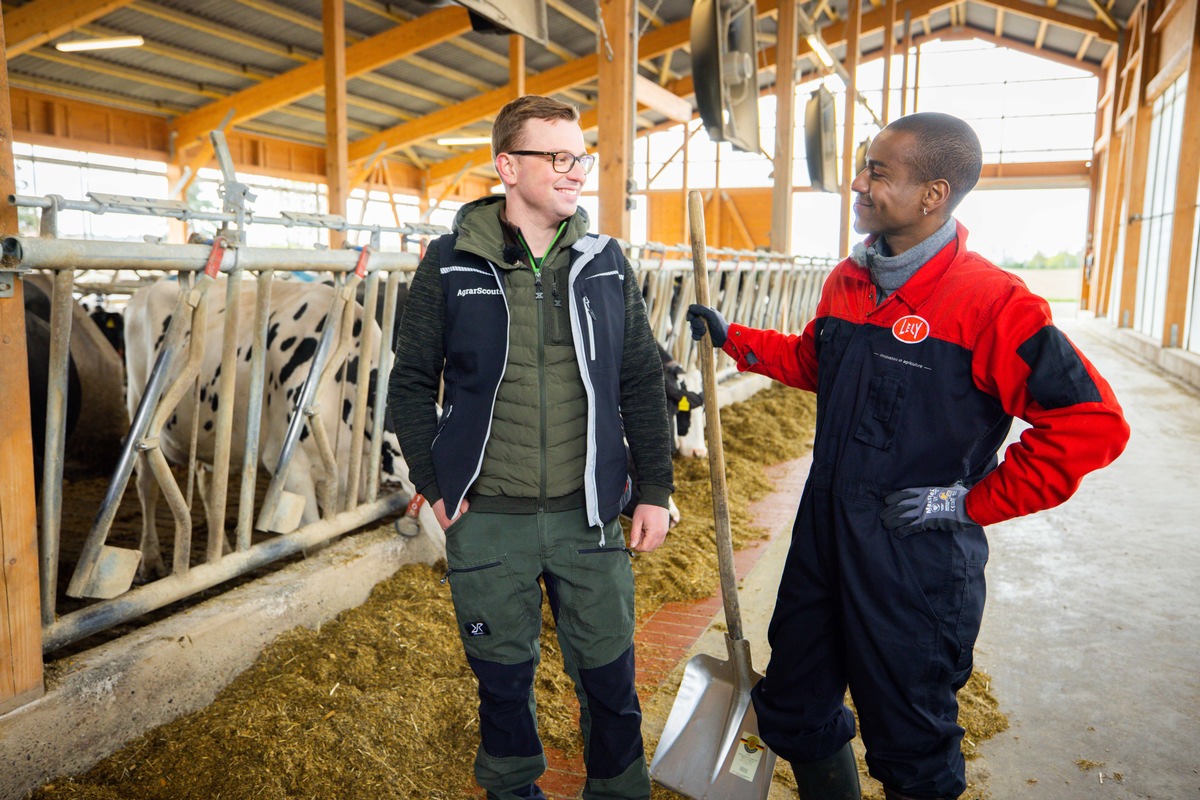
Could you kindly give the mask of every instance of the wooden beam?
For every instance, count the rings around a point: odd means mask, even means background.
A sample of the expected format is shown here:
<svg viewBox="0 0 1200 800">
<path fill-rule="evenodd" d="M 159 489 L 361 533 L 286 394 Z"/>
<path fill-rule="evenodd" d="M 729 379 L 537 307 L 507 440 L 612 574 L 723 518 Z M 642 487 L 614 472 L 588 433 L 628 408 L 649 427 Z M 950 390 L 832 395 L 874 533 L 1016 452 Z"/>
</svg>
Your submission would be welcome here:
<svg viewBox="0 0 1200 800">
<path fill-rule="evenodd" d="M 690 102 L 656 83 L 640 75 L 636 75 L 634 79 L 636 99 L 638 103 L 658 112 L 670 119 L 679 122 L 690 122 L 693 116 L 694 110 Z"/>
<path fill-rule="evenodd" d="M 391 152 L 413 143 L 441 135 L 494 115 L 509 99 L 507 86 L 464 101 L 453 107 L 433 112 L 420 119 L 388 129 L 375 136 L 354 142 L 350 147 L 350 157 L 352 161 L 368 157 L 383 142 L 385 152 Z M 591 54 L 527 78 L 527 92 L 537 94 L 552 95 L 594 80 L 599 73 L 597 54 Z M 687 46 L 690 41 L 690 19 L 683 19 L 649 32 L 638 40 L 638 59 L 649 59 L 657 57 L 672 49 Z M 777 0 L 757 0 L 756 15 L 762 17 L 775 12 Z"/>
<path fill-rule="evenodd" d="M 1092 34 L 1084 34 L 1083 39 L 1074 58 L 1078 61 L 1082 61 L 1095 38 Z"/>
<path fill-rule="evenodd" d="M 0 532 L 0 715 L 42 696 L 43 692 L 41 621 L 33 451 L 22 281 L 13 279 L 13 273 L 8 273 L 3 281 L 11 291 L 10 297 L 0 297 L 0 384 L 5 390 L 4 414 L 0 424 Z M 17 193 L 12 145 L 12 124 L 6 61 L 0 64 L 0 197 Z M 6 202 L 0 205 L 0 235 L 16 235 L 18 228 L 16 207 Z M 0 51 L 4 46 L 3 14 L 0 10 Z"/>
<path fill-rule="evenodd" d="M 1002 184 L 1008 188 L 1043 188 L 1067 186 L 1087 186 L 1093 171 L 1088 161 L 1054 161 L 1049 162 L 994 163 L 983 165 L 979 182 L 980 188 L 991 188 Z"/>
<path fill-rule="evenodd" d="M 172 124 L 180 147 L 206 135 L 232 110 L 233 116 L 229 125 L 236 125 L 312 94 L 323 86 L 323 59 L 317 59 L 269 80 L 248 88 L 230 97 L 179 117 Z M 352 78 L 470 31 L 468 11 L 457 5 L 433 11 L 410 22 L 358 43 L 346 50 L 346 78 Z"/>
<path fill-rule="evenodd" d="M 457 130 L 496 114 L 511 98 L 510 89 L 505 86 L 460 102 L 452 107 L 432 112 L 424 116 L 351 143 L 349 150 L 350 160 L 355 161 L 368 157 L 381 145 L 385 154 L 424 140 Z M 551 95 L 595 79 L 598 62 L 594 54 L 526 78 L 526 92 L 532 94 Z"/>
<path fill-rule="evenodd" d="M 887 23 L 883 30 L 883 58 L 882 99 L 880 116 L 885 125 L 890 122 L 891 70 L 895 45 L 895 27 L 897 19 L 897 0 L 887 0 Z"/>
<path fill-rule="evenodd" d="M 1114 287 L 1116 304 L 1117 327 L 1135 327 L 1137 322 L 1135 311 L 1142 236 L 1145 224 L 1141 217 L 1145 202 L 1146 177 L 1149 166 L 1149 150 L 1153 111 L 1153 104 L 1142 104 L 1139 90 L 1134 114 L 1126 129 L 1128 155 L 1124 159 L 1124 183 L 1127 201 L 1124 207 L 1127 215 L 1120 284 Z"/>
<path fill-rule="evenodd" d="M 326 146 L 325 151 L 325 165 L 329 214 L 345 216 L 349 191 L 347 170 L 348 162 L 347 154 L 348 138 L 346 107 L 346 78 L 345 13 L 344 0 L 322 0 L 322 11 L 324 54 L 322 61 L 324 66 Z M 345 241 L 345 231 L 329 230 L 329 248 L 340 249 Z"/>
<path fill-rule="evenodd" d="M 49 41 L 125 6 L 129 5 L 135 0 L 34 0 L 20 7 L 6 12 L 5 21 L 7 46 L 6 57 L 10 59 L 30 51 Z"/>
<path fill-rule="evenodd" d="M 964 41 L 977 40 L 989 42 L 997 46 L 1028 54 L 1038 58 L 1067 66 L 1099 76 L 1103 70 L 1100 66 L 1086 61 L 1079 61 L 1073 56 L 1037 48 L 1014 39 L 996 36 L 990 32 L 980 29 L 968 28 L 955 31 L 943 30 L 916 38 L 918 44 L 933 41 Z"/>
<path fill-rule="evenodd" d="M 1197 194 L 1200 189 L 1200 26 L 1192 22 L 1192 36 L 1183 111 L 1183 126 L 1179 159 L 1176 169 L 1177 177 L 1165 299 L 1164 320 L 1161 342 L 1163 347 L 1181 348 L 1185 343 L 1188 308 L 1192 295 L 1189 286 L 1195 260 L 1193 249 L 1193 232 L 1197 214 L 1196 203 Z"/>
<path fill-rule="evenodd" d="M 598 27 L 594 19 L 570 6 L 563 0 L 547 0 L 547 6 L 581 27 L 593 34 L 597 34 Z"/>
<path fill-rule="evenodd" d="M 912 26 L 912 16 L 910 10 L 905 10 L 902 43 L 903 60 L 902 67 L 900 102 L 900 117 L 906 116 L 908 98 L 910 62 L 910 52 L 913 43 Z"/>
<path fill-rule="evenodd" d="M 851 225 L 853 193 L 850 186 L 855 175 L 855 118 L 857 102 L 857 70 L 859 62 L 859 50 L 862 34 L 862 9 L 860 0 L 850 0 L 848 19 L 845 28 L 847 35 L 845 68 L 850 80 L 846 88 L 843 133 L 842 178 L 840 189 L 841 199 L 841 211 L 838 253 L 847 255 L 850 251 L 852 229 Z"/>
<path fill-rule="evenodd" d="M 1097 19 L 1098 19 L 1115 32 L 1120 32 L 1120 27 L 1110 14 L 1108 8 L 1101 4 L 1095 0 L 1088 0 L 1089 5 L 1093 8 Z"/>
<path fill-rule="evenodd" d="M 778 37 L 775 91 L 776 99 L 776 133 L 774 150 L 770 249 L 779 253 L 790 253 L 792 246 L 793 172 L 795 126 L 795 79 L 799 34 L 796 0 L 785 0 L 779 5 L 777 23 Z M 889 4 L 894 4 L 895 0 L 888 0 Z"/>
<path fill-rule="evenodd" d="M 1105 23 L 1095 19 L 1088 19 L 1054 8 L 1020 0 L 975 0 L 985 4 L 1004 9 L 1037 20 L 1045 19 L 1057 25 L 1085 33 L 1093 33 L 1098 40 L 1114 45 L 1117 41 L 1118 32 Z"/>
<path fill-rule="evenodd" d="M 599 120 L 598 140 L 603 143 L 604 153 L 600 161 L 598 231 L 627 241 L 630 237 L 631 221 L 628 199 L 632 170 L 635 105 L 634 100 L 634 79 L 638 50 L 636 0 L 599 0 L 599 10 L 608 42 L 598 60 L 599 90 L 597 106 L 606 110 Z"/>
<path fill-rule="evenodd" d="M 509 45 L 509 84 L 511 95 L 514 99 L 525 95 L 526 63 L 526 41 L 524 36 L 513 34 L 508 37 Z"/>
</svg>

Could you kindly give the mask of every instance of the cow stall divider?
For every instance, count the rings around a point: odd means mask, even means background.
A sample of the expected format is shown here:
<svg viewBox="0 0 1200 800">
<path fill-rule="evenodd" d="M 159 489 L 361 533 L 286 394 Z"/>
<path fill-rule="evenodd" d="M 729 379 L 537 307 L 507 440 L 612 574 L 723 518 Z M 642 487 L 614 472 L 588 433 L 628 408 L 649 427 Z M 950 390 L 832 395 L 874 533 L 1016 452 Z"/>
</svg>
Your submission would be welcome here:
<svg viewBox="0 0 1200 800">
<path fill-rule="evenodd" d="M 362 453 L 368 436 L 370 472 L 360 493 L 361 460 L 351 458 L 349 490 L 340 497 L 337 478 L 327 479 L 319 521 L 297 528 L 296 500 L 281 488 L 290 453 L 282 453 L 273 470 L 267 502 L 260 509 L 266 530 L 290 534 L 251 544 L 257 478 L 271 288 L 282 272 L 332 272 L 336 286 L 316 361 L 304 382 L 306 402 L 349 355 L 359 283 L 366 283 L 363 323 L 372 319 L 385 274 L 384 330 L 391 331 L 397 312 L 396 296 L 406 274 L 416 269 L 418 253 L 382 251 L 381 233 L 397 233 L 405 245 L 446 231 L 440 226 L 423 224 L 393 227 L 349 224 L 338 215 L 284 213 L 279 217 L 255 217 L 244 206 L 253 196 L 233 176 L 224 146 L 216 148 L 225 174 L 223 212 L 195 212 L 179 201 L 91 193 L 86 201 L 47 197 L 10 196 L 12 204 L 41 209 L 41 227 L 38 238 L 11 237 L 3 241 L 5 270 L 45 270 L 52 273 L 50 371 L 40 506 L 39 562 L 43 652 L 49 652 L 404 509 L 413 498 L 407 492 L 381 492 L 379 467 L 381 461 L 390 337 L 374 337 L 375 326 L 366 323 L 351 433 L 353 453 Z M 67 379 L 76 270 L 118 271 L 135 270 L 174 276 L 183 288 L 105 494 L 72 573 L 67 596 L 100 600 L 59 617 L 56 613 L 60 557 Z M 247 391 L 248 408 L 233 552 L 223 553 L 234 403 L 226 401 L 217 412 L 212 480 L 207 488 L 197 467 L 193 427 L 184 491 L 158 445 L 158 435 L 183 396 L 200 388 L 196 378 L 204 356 L 205 336 L 189 334 L 202 329 L 217 274 L 225 274 L 226 308 L 234 309 L 244 273 L 258 274 L 249 387 L 235 386 L 239 314 L 224 314 L 219 392 L 228 398 Z M 142 553 L 105 543 L 139 455 L 165 497 L 175 523 L 173 562 L 168 576 L 133 587 Z M 222 223 L 221 232 L 212 242 L 182 244 L 62 240 L 57 237 L 59 213 L 64 210 L 147 215 Z M 249 247 L 245 242 L 246 223 L 315 227 L 369 232 L 371 245 L 337 251 Z M 297 401 L 289 441 L 294 443 L 305 423 L 317 441 L 326 476 L 337 476 L 336 446 L 313 408 Z M 207 503 L 209 524 L 203 564 L 191 564 L 191 513 L 193 480 Z M 378 369 L 371 432 L 367 433 L 366 414 L 371 369 Z M 181 360 L 184 368 L 168 382 Z"/>
<path fill-rule="evenodd" d="M 707 247 L 706 251 L 711 302 L 728 321 L 798 334 L 814 314 L 822 285 L 837 262 L 834 258 L 788 255 L 771 252 Z M 637 267 L 647 305 L 647 313 L 654 336 L 687 372 L 698 371 L 698 345 L 689 334 L 686 313 L 689 304 L 696 302 L 696 297 L 691 245 L 650 243 L 631 247 L 631 262 Z M 720 352 L 717 363 L 717 382 L 729 381 L 737 372 L 733 359 Z"/>
<path fill-rule="evenodd" d="M 399 286 L 419 263 L 417 253 L 381 251 L 377 246 L 380 231 L 400 233 L 409 243 L 443 231 L 433 225 L 393 228 L 346 225 L 340 217 L 284 215 L 276 220 L 253 218 L 254 223 L 307 225 L 370 231 L 374 245 L 337 251 L 250 247 L 238 227 L 252 216 L 236 211 L 194 213 L 169 201 L 91 195 L 88 201 L 14 196 L 9 201 L 42 210 L 42 234 L 36 238 L 11 237 L 3 241 L 4 258 L 10 267 L 53 272 L 52 327 L 45 452 L 40 508 L 40 565 L 43 651 L 47 653 L 404 510 L 412 498 L 406 492 L 381 489 L 384 408 L 392 355 L 389 338 L 398 312 Z M 55 613 L 60 551 L 67 375 L 75 270 L 118 271 L 132 269 L 173 276 L 184 286 L 103 499 L 74 568 L 67 595 L 96 601 L 60 616 Z M 231 465 L 232 403 L 223 404 L 217 415 L 211 484 L 203 487 L 193 436 L 183 489 L 157 443 L 162 426 L 186 391 L 198 397 L 197 366 L 203 359 L 204 337 L 188 335 L 203 325 L 217 274 L 225 274 L 226 308 L 233 308 L 244 274 L 255 275 L 256 289 L 248 386 L 234 385 L 236 368 L 221 369 L 219 392 L 226 397 L 245 391 L 248 404 L 242 464 Z M 291 410 L 288 434 L 256 518 L 255 511 L 269 319 L 276 280 L 292 271 L 327 272 L 335 275 L 335 295 L 309 372 Z M 798 332 L 812 315 L 820 287 L 834 260 L 709 248 L 711 299 L 731 321 Z M 296 500 L 281 489 L 292 449 L 306 423 L 318 444 L 327 475 L 337 475 L 336 449 L 310 402 L 348 356 L 359 284 L 365 283 L 363 320 L 370 319 L 383 291 L 382 337 L 363 324 L 359 375 L 378 369 L 374 390 L 365 379 L 356 382 L 350 453 L 362 453 L 369 435 L 368 474 L 363 478 L 359 458 L 350 459 L 346 493 L 340 496 L 336 479 L 322 486 L 321 519 L 299 527 Z M 655 336 L 687 370 L 696 367 L 698 352 L 688 333 L 685 312 L 695 295 L 690 248 L 651 244 L 631 248 Z M 174 559 L 168 576 L 134 586 L 141 553 L 105 543 L 139 455 L 166 497 L 175 525 Z M 212 242 L 185 244 L 58 240 L 57 212 L 68 209 L 105 213 L 153 214 L 185 219 L 218 217 L 224 233 Z M 208 535 L 201 563 L 192 564 L 191 515 L 193 484 L 208 501 Z M 227 483 L 233 470 L 241 473 L 232 551 L 223 553 Z M 221 365 L 236 362 L 240 320 L 227 312 L 223 324 Z M 252 531 L 287 534 L 252 542 Z M 173 381 L 171 365 L 182 360 L 187 366 Z M 722 380 L 737 372 L 725 357 Z M 367 406 L 376 410 L 367 428 Z"/>
</svg>

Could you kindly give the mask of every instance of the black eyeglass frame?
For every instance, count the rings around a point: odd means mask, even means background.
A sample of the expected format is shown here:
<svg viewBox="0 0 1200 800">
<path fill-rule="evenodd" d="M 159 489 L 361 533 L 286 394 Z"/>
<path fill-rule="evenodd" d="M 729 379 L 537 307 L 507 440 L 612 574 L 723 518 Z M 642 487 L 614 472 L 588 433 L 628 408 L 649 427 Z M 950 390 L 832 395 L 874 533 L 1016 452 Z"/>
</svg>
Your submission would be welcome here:
<svg viewBox="0 0 1200 800">
<path fill-rule="evenodd" d="M 577 162 L 581 165 L 585 174 L 589 174 L 594 166 L 597 158 L 595 154 L 576 155 L 568 151 L 511 150 L 506 152 L 511 155 L 538 156 L 550 156 L 553 171 L 563 174 L 569 173 Z M 558 161 L 559 155 L 571 157 L 572 161 L 566 169 L 559 169 Z"/>
</svg>

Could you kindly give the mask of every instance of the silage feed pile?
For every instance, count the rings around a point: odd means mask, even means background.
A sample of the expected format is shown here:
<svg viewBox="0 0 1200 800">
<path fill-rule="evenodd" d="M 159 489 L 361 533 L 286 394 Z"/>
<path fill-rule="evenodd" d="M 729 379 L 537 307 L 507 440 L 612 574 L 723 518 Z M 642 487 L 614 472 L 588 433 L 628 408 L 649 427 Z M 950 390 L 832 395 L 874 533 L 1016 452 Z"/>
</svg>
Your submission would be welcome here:
<svg viewBox="0 0 1200 800">
<path fill-rule="evenodd" d="M 476 686 L 462 652 L 442 565 L 408 565 L 375 588 L 367 602 L 315 630 L 298 628 L 279 638 L 205 709 L 148 732 L 80 776 L 56 779 L 33 793 L 35 800 L 446 800 L 472 796 L 472 763 L 478 735 Z M 764 535 L 751 524 L 748 505 L 771 491 L 763 467 L 800 457 L 810 449 L 814 422 L 813 395 L 777 386 L 721 411 L 731 518 L 736 548 Z M 646 616 L 665 603 L 711 596 L 719 588 L 707 459 L 676 459 L 676 499 L 684 518 L 657 551 L 634 558 L 639 616 Z M 570 680 L 562 674 L 561 657 L 548 611 L 543 615 L 542 662 L 537 681 L 540 729 L 545 745 L 570 757 L 579 755 L 578 706 Z M 974 679 L 962 693 L 963 724 L 972 747 L 1007 725 L 983 681 Z M 674 698 L 680 670 L 660 686 L 638 686 L 647 708 L 660 692 Z M 655 785 L 655 800 L 678 797 Z M 783 783 L 791 780 L 785 766 L 776 773 Z"/>
</svg>

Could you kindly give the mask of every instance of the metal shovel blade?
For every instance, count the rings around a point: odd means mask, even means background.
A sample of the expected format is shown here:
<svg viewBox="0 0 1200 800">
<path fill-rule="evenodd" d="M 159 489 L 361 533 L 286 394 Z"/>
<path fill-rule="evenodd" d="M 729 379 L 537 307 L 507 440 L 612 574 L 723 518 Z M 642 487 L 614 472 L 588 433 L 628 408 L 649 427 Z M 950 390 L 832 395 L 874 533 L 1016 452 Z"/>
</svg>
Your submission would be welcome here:
<svg viewBox="0 0 1200 800">
<path fill-rule="evenodd" d="M 694 800 L 767 800 L 777 757 L 759 738 L 757 719 L 750 698 L 750 690 L 761 677 L 752 668 L 748 641 L 730 639 L 727 633 L 728 662 L 702 653 L 687 662 L 679 690 L 650 766 L 651 777 L 660 784 Z"/>
</svg>

